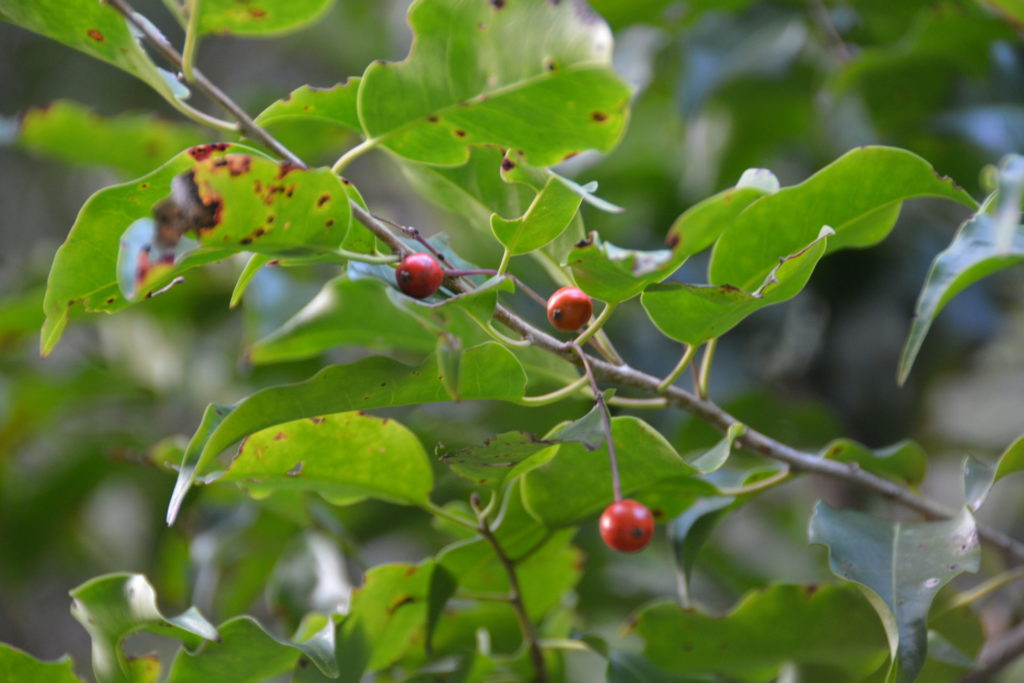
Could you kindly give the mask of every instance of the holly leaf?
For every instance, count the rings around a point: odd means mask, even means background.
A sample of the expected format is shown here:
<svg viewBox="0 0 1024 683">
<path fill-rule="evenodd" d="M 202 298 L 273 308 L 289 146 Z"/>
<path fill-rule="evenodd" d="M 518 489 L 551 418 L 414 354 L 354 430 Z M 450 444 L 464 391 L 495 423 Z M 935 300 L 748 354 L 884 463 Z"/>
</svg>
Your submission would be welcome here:
<svg viewBox="0 0 1024 683">
<path fill-rule="evenodd" d="M 377 61 L 367 68 L 359 89 L 359 114 L 366 136 L 404 158 L 439 165 L 460 165 L 468 159 L 470 145 L 495 145 L 522 151 L 525 162 L 535 166 L 549 166 L 585 149 L 610 150 L 620 138 L 625 126 L 629 89 L 610 67 L 612 36 L 606 24 L 582 4 L 535 1 L 520 2 L 467 3 L 454 0 L 419 0 L 410 7 L 408 18 L 415 38 L 408 57 L 400 63 Z"/>
<path fill-rule="evenodd" d="M 877 612 L 885 628 L 891 656 L 891 664 L 887 680 L 903 683 L 914 681 L 925 662 L 927 651 L 927 620 L 929 609 L 938 591 L 954 577 L 966 571 L 977 572 L 980 560 L 980 551 L 974 519 L 965 508 L 951 520 L 916 523 L 894 522 L 853 511 L 834 510 L 819 501 L 809 524 L 810 542 L 823 544 L 828 548 L 830 569 L 837 576 L 860 587 Z"/>
</svg>

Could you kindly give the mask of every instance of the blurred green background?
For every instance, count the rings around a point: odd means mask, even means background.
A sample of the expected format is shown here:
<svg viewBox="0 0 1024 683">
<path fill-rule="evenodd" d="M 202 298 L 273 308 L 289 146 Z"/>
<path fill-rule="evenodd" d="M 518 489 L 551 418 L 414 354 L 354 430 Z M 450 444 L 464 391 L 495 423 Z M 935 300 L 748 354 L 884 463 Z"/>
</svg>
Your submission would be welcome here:
<svg viewBox="0 0 1024 683">
<path fill-rule="evenodd" d="M 88 637 L 68 613 L 68 589 L 104 571 L 139 571 L 150 576 L 168 612 L 196 604 L 213 621 L 248 611 L 283 629 L 318 601 L 343 599 L 363 568 L 392 560 L 416 560 L 437 550 L 449 538 L 420 512 L 373 502 L 338 510 L 321 503 L 284 499 L 259 504 L 224 486 L 192 493 L 175 528 L 162 523 L 174 476 L 166 462 L 195 427 L 207 401 L 232 402 L 260 387 L 309 377 L 321 360 L 254 367 L 245 361 L 246 347 L 307 304 L 330 270 L 263 269 L 240 310 L 228 311 L 228 297 L 243 262 L 229 261 L 194 273 L 174 291 L 114 316 L 79 316 L 51 358 L 38 358 L 40 306 L 49 263 L 85 199 L 96 190 L 158 165 L 182 146 L 216 138 L 182 119 L 140 81 L 72 50 L 6 24 L 0 24 L 0 370 L 0 639 L 45 659 L 71 652 L 81 674 L 88 670 Z M 599 180 L 601 196 L 628 209 L 617 216 L 584 208 L 585 225 L 622 247 L 657 248 L 673 220 L 692 203 L 735 183 L 746 167 L 770 167 L 785 185 L 797 183 L 853 146 L 890 143 L 919 153 L 979 198 L 986 192 L 984 167 L 1024 147 L 1024 47 L 1012 25 L 976 2 L 913 0 L 727 0 L 591 2 L 616 31 L 616 67 L 636 88 L 631 124 L 620 148 L 605 157 L 582 154 L 561 169 L 581 182 Z M 952 503 L 959 500 L 959 466 L 963 455 L 995 455 L 1024 429 L 1024 270 L 1009 270 L 964 292 L 941 315 L 906 388 L 895 387 L 896 362 L 928 264 L 950 239 L 966 211 L 952 204 L 920 200 L 909 202 L 892 237 L 876 249 L 836 254 L 822 262 L 808 288 L 794 300 L 751 317 L 719 345 L 712 381 L 713 396 L 748 423 L 794 445 L 814 449 L 840 434 L 879 447 L 909 436 L 923 442 L 933 460 L 924 490 Z M 400 59 L 409 47 L 405 0 L 341 1 L 314 27 L 275 40 L 207 39 L 200 50 L 198 66 L 252 114 L 303 84 L 328 86 L 360 73 L 372 59 Z M 863 495 L 833 482 L 813 480 L 765 496 L 724 523 L 702 556 L 693 592 L 709 605 L 725 608 L 744 590 L 769 583 L 824 580 L 821 548 L 806 547 L 805 523 L 814 499 L 859 506 Z M 583 529 L 576 540 L 588 557 L 576 607 L 589 630 L 614 629 L 627 612 L 650 597 L 675 595 L 675 580 L 665 547 L 623 560 L 601 550 L 595 529 Z M 423 201 L 385 152 L 364 157 L 347 170 L 376 213 L 429 232 L 448 231 L 461 255 L 493 268 L 499 255 L 479 229 Z M 428 449 L 465 446 L 512 428 L 542 433 L 560 420 L 581 415 L 586 404 L 569 402 L 539 412 L 486 403 L 391 410 L 418 434 Z M 110 142 L 133 124 L 153 135 L 150 146 L 131 148 L 112 166 L 93 166 L 67 154 L 81 142 L 32 135 L 32 110 L 66 99 L 105 117 L 154 114 L 174 125 L 159 127 L 147 119 L 112 124 Z M 636 305 L 620 308 L 608 331 L 627 361 L 641 369 L 664 375 L 678 360 L 679 348 L 659 335 Z M 279 127 L 272 131 L 309 162 L 329 165 L 353 140 L 331 129 Z M 644 414 L 685 453 L 709 444 L 715 435 L 679 413 Z M 979 516 L 1011 533 L 1023 534 L 1020 499 L 1008 487 L 997 491 Z M 1009 600 L 983 603 L 982 622 L 994 633 L 1019 617 Z M 183 34 L 159 0 L 134 3 L 178 45 Z M 439 465 L 442 497 L 466 499 L 467 489 Z M 675 278 L 703 283 L 707 257 L 688 262 Z M 543 292 L 553 288 L 541 271 L 519 262 L 521 275 Z M 349 347 L 327 353 L 326 361 L 350 361 L 368 352 Z M 98 118 L 81 129 L 93 143 L 108 145 Z"/>
</svg>

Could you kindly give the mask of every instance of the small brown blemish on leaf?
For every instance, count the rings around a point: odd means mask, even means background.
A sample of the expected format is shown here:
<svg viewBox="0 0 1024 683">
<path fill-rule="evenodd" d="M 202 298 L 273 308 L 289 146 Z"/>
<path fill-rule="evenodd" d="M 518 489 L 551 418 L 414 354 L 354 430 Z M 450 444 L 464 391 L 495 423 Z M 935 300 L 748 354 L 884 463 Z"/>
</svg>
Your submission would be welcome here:
<svg viewBox="0 0 1024 683">
<path fill-rule="evenodd" d="M 439 119 L 436 115 L 429 115 L 426 120 L 431 123 L 436 123 L 440 120 Z"/>
<path fill-rule="evenodd" d="M 333 218 L 326 220 L 324 226 L 326 227 L 330 227 L 334 225 L 335 221 Z"/>
<path fill-rule="evenodd" d="M 280 431 L 275 435 L 274 440 L 276 441 L 280 441 L 288 438 L 288 435 L 282 431 Z"/>
<path fill-rule="evenodd" d="M 326 193 L 320 196 L 317 201 L 317 207 L 321 207 L 327 202 L 331 199 L 330 194 Z"/>
<path fill-rule="evenodd" d="M 290 198 L 293 196 L 295 189 L 296 186 L 293 184 L 288 187 L 285 192 L 285 197 Z"/>
<path fill-rule="evenodd" d="M 139 189 L 141 190 L 145 190 L 149 188 L 151 185 L 147 182 L 139 184 Z"/>
<path fill-rule="evenodd" d="M 285 162 L 281 162 L 279 170 L 277 176 L 278 180 L 284 178 L 287 174 L 293 171 L 299 170 L 300 167 L 288 161 L 283 161 Z"/>
<path fill-rule="evenodd" d="M 93 40 L 99 42 L 103 42 L 105 39 L 104 35 L 97 29 L 89 29 L 86 34 Z"/>
<path fill-rule="evenodd" d="M 652 514 L 656 519 L 660 519 L 664 517 L 664 511 L 660 509 L 656 508 L 651 510 Z M 642 530 L 636 529 L 641 532 L 642 536 Z"/>
<path fill-rule="evenodd" d="M 203 161 L 211 156 L 215 152 L 225 151 L 230 145 L 229 143 L 211 143 L 209 144 L 198 145 L 189 149 L 188 152 L 196 161 Z"/>
<path fill-rule="evenodd" d="M 544 68 L 548 71 L 556 71 L 558 68 L 558 63 L 552 58 L 549 57 L 544 59 Z"/>
<path fill-rule="evenodd" d="M 570 152 L 563 157 L 563 161 L 566 161 L 574 157 L 579 153 L 577 152 Z"/>
<path fill-rule="evenodd" d="M 490 4 L 497 10 L 504 8 L 505 4 L 505 0 L 490 0 Z"/>
<path fill-rule="evenodd" d="M 345 185 L 347 186 L 351 186 L 353 184 L 346 178 L 342 178 L 341 182 Z"/>
<path fill-rule="evenodd" d="M 249 172 L 251 165 L 251 158 L 247 155 L 230 155 L 228 158 L 228 169 L 231 176 L 237 176 Z"/>
<path fill-rule="evenodd" d="M 265 10 L 254 8 L 248 10 L 249 14 L 255 19 L 262 19 L 266 17 L 267 13 Z"/>
<path fill-rule="evenodd" d="M 314 425 L 319 425 L 323 423 L 325 419 L 326 418 L 320 417 L 311 417 L 310 420 Z"/>
<path fill-rule="evenodd" d="M 253 240 L 251 237 L 245 237 L 240 240 L 240 244 L 246 245 L 251 244 Z"/>
<path fill-rule="evenodd" d="M 271 224 L 269 223 L 273 223 L 275 219 L 275 215 L 271 214 L 268 214 L 266 218 L 266 223 Z"/>
<path fill-rule="evenodd" d="M 290 469 L 286 472 L 286 476 L 295 477 L 300 475 L 303 469 L 304 465 L 304 461 L 300 460 Z"/>
<path fill-rule="evenodd" d="M 413 597 L 408 595 L 398 596 L 388 607 L 387 611 L 389 614 L 394 612 L 399 608 L 404 605 L 415 601 Z"/>
<path fill-rule="evenodd" d="M 220 168 L 228 165 L 228 161 L 226 158 L 221 158 L 214 161 L 212 165 L 216 168 Z"/>
<path fill-rule="evenodd" d="M 466 135 L 466 131 L 465 131 L 461 129 L 456 129 L 452 131 L 457 137 L 464 138 Z"/>
<path fill-rule="evenodd" d="M 502 160 L 501 165 L 502 170 L 507 172 L 510 171 L 516 167 L 516 164 L 510 159 L 506 158 Z"/>
<path fill-rule="evenodd" d="M 417 573 L 418 569 L 419 568 L 415 566 L 411 566 L 404 572 L 404 576 L 407 577 L 411 576 Z"/>
<path fill-rule="evenodd" d="M 607 120 L 609 116 L 605 113 L 600 111 L 593 111 L 591 114 L 591 119 L 596 122 L 603 122 Z"/>
<path fill-rule="evenodd" d="M 668 235 L 666 239 L 666 244 L 670 249 L 674 249 L 678 245 L 680 241 L 680 237 L 678 233 L 673 232 Z"/>
<path fill-rule="evenodd" d="M 259 227 L 254 231 L 253 236 L 256 238 L 261 237 L 267 233 L 266 229 L 262 227 Z"/>
<path fill-rule="evenodd" d="M 116 301 L 116 297 L 113 296 L 106 299 L 106 304 L 111 304 Z"/>
</svg>

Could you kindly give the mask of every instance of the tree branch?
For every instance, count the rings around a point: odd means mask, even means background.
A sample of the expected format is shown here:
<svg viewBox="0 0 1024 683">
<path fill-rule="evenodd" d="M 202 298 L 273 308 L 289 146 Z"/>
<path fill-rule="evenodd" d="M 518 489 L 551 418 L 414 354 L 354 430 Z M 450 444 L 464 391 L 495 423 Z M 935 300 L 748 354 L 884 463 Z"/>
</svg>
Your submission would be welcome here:
<svg viewBox="0 0 1024 683">
<path fill-rule="evenodd" d="M 893 482 L 863 470 L 854 463 L 841 463 L 799 451 L 749 427 L 737 441 L 743 446 L 768 457 L 788 464 L 793 471 L 813 473 L 835 478 L 872 491 L 932 519 L 950 518 L 955 512 L 942 504 L 914 493 Z M 669 404 L 691 413 L 724 433 L 738 420 L 715 404 L 675 386 L 660 391 L 660 379 L 625 365 L 618 365 L 587 355 L 595 379 L 607 383 L 665 397 Z M 221 106 L 238 121 L 244 133 L 297 166 L 307 167 L 302 161 L 266 131 L 261 128 L 235 103 L 197 70 L 195 87 Z M 571 342 L 563 342 L 536 328 L 499 303 L 494 314 L 495 319 L 521 335 L 523 339 L 582 368 L 585 362 L 575 354 Z M 139 30 L 149 43 L 175 67 L 181 69 L 181 54 L 147 22 L 140 21 L 125 0 L 107 0 Z M 352 201 L 352 215 L 398 255 L 405 256 L 412 252 L 391 231 L 388 226 Z M 1024 545 L 997 529 L 979 523 L 977 532 L 982 540 L 1010 555 L 1018 561 L 1024 562 Z M 468 291 L 469 286 L 458 277 L 446 279 L 446 285 L 456 292 Z"/>
</svg>

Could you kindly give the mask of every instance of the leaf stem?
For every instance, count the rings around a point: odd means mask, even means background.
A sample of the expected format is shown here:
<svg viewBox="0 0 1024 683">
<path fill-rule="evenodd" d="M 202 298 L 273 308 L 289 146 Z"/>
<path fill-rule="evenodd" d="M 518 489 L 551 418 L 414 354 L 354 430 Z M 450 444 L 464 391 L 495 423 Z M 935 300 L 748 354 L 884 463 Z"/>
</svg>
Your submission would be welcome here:
<svg viewBox="0 0 1024 683">
<path fill-rule="evenodd" d="M 195 108 L 174 96 L 164 97 L 171 106 L 188 118 L 201 125 L 226 133 L 237 134 L 240 130 L 240 126 L 236 123 L 220 119 L 205 113 Z"/>
<path fill-rule="evenodd" d="M 697 394 L 702 400 L 707 400 L 708 396 L 708 388 L 710 371 L 713 358 L 717 346 L 718 338 L 716 337 L 707 342 L 701 362 L 696 386 Z"/>
<path fill-rule="evenodd" d="M 511 253 L 508 248 L 505 248 L 500 262 L 496 272 L 499 275 L 503 275 L 507 270 L 509 266 L 511 257 Z"/>
<path fill-rule="evenodd" d="M 587 356 L 579 345 L 570 341 L 569 346 L 575 351 L 583 365 L 585 376 L 589 381 L 594 397 L 595 402 L 598 406 L 608 452 L 612 480 L 613 498 L 617 502 L 622 500 L 621 485 L 617 460 L 613 438 L 609 411 L 592 370 Z"/>
<path fill-rule="evenodd" d="M 581 346 L 589 340 L 598 332 L 611 316 L 617 306 L 617 303 L 606 303 L 598 317 L 594 319 L 584 332 L 579 335 L 574 341 L 574 343 Z"/>
<path fill-rule="evenodd" d="M 785 482 L 790 478 L 791 473 L 788 467 L 766 478 L 745 486 L 719 489 L 720 494 L 724 496 L 737 497 L 763 491 Z"/>
<path fill-rule="evenodd" d="M 379 143 L 379 138 L 368 138 L 345 152 L 335 163 L 331 169 L 334 174 L 340 175 L 345 168 L 353 161 L 375 147 Z"/>
<path fill-rule="evenodd" d="M 494 328 L 493 321 L 477 321 L 481 328 L 490 336 L 498 342 L 517 348 L 522 348 L 529 347 L 530 343 L 528 340 L 511 338 Z"/>
<path fill-rule="evenodd" d="M 186 4 L 187 8 L 188 16 L 184 46 L 182 50 L 182 61 L 181 65 L 182 73 L 188 82 L 194 82 L 195 79 L 193 66 L 198 42 L 198 34 L 199 4 L 201 0 L 187 0 Z"/>
<path fill-rule="evenodd" d="M 1024 578 L 1024 566 L 1019 566 L 1003 572 L 970 589 L 956 595 L 941 613 L 947 612 L 960 607 L 971 604 L 993 593 L 1003 587 L 1019 579 Z"/>
<path fill-rule="evenodd" d="M 589 381 L 589 377 L 581 376 L 576 380 L 569 384 L 549 393 L 537 396 L 524 396 L 518 401 L 525 405 L 538 406 L 547 405 L 558 401 L 575 393 Z"/>
<path fill-rule="evenodd" d="M 473 531 L 479 531 L 477 525 L 449 512 L 428 499 L 425 503 L 421 503 L 420 507 L 431 514 Z"/>
<path fill-rule="evenodd" d="M 662 393 L 666 391 L 686 369 L 689 366 L 695 355 L 697 350 L 697 345 L 686 344 L 682 355 L 678 363 L 673 369 L 657 386 L 657 392 Z"/>
</svg>

